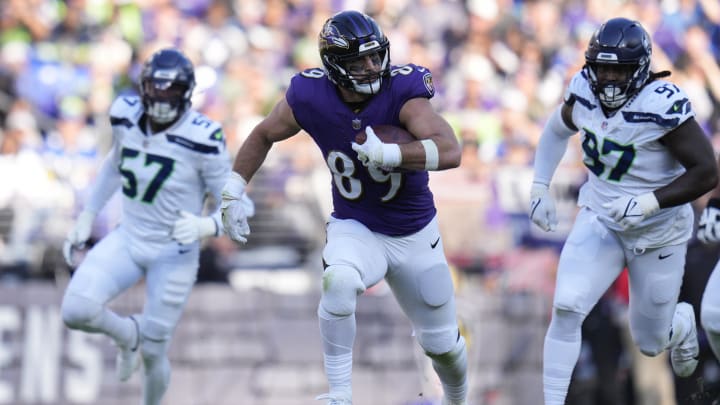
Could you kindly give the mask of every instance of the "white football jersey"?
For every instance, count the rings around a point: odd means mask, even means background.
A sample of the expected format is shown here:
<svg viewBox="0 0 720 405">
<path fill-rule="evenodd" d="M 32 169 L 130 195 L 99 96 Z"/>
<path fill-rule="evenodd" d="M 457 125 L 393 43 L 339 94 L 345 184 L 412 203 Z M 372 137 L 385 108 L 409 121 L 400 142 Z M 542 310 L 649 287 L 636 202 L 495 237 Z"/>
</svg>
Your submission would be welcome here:
<svg viewBox="0 0 720 405">
<path fill-rule="evenodd" d="M 153 134 L 146 130 L 141 98 L 124 96 L 116 99 L 109 110 L 113 133 L 113 146 L 110 158 L 122 179 L 122 213 L 121 225 L 134 237 L 149 241 L 170 241 L 172 228 L 182 209 L 196 215 L 201 215 L 206 195 L 212 195 L 216 201 L 220 201 L 221 191 L 230 172 L 230 158 L 226 151 L 224 135 L 220 124 L 194 110 L 190 109 L 172 126 L 161 132 Z M 219 230 L 223 227 L 216 222 Z"/>
<path fill-rule="evenodd" d="M 622 230 L 620 226 L 607 216 L 603 204 L 625 195 L 636 196 L 665 186 L 684 173 L 685 169 L 658 140 L 694 115 L 688 96 L 674 84 L 661 80 L 652 81 L 610 117 L 606 117 L 596 96 L 592 93 L 589 82 L 581 70 L 572 79 L 565 95 L 565 103 L 573 103 L 572 121 L 579 130 L 582 141 L 583 161 L 589 172 L 587 181 L 581 188 L 577 205 L 590 207 L 611 229 Z M 692 230 L 692 211 L 689 203 L 681 206 L 662 209 L 655 215 L 648 218 L 638 227 L 626 233 L 632 246 L 644 248 L 684 242 L 690 237 Z"/>
</svg>

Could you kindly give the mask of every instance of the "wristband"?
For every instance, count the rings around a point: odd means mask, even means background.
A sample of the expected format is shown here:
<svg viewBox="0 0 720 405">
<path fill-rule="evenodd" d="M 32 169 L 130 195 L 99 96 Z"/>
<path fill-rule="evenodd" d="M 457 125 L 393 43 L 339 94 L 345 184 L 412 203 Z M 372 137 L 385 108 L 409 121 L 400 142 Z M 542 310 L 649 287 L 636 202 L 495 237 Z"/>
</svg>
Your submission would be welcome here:
<svg viewBox="0 0 720 405">
<path fill-rule="evenodd" d="M 531 198 L 533 199 L 541 197 L 547 193 L 549 192 L 549 186 L 540 182 L 533 182 L 532 186 L 531 187 Z"/>
<path fill-rule="evenodd" d="M 218 229 L 217 225 L 215 221 L 212 217 L 200 217 L 198 223 L 198 233 L 200 239 L 211 236 L 218 236 Z"/>
<path fill-rule="evenodd" d="M 425 170 L 437 170 L 439 163 L 439 152 L 436 144 L 433 140 L 429 139 L 422 139 L 421 143 L 425 151 Z"/>
<path fill-rule="evenodd" d="M 223 199 L 240 199 L 244 193 L 247 185 L 247 182 L 241 175 L 234 171 L 231 171 L 229 178 L 224 187 L 222 194 Z"/>
<path fill-rule="evenodd" d="M 653 191 L 643 194 L 636 197 L 636 200 L 640 206 L 644 216 L 648 217 L 656 213 L 660 209 L 658 201 Z"/>
<path fill-rule="evenodd" d="M 400 166 L 402 161 L 402 155 L 401 150 L 399 144 L 389 143 L 382 143 L 382 167 L 386 167 L 393 168 Z"/>
</svg>

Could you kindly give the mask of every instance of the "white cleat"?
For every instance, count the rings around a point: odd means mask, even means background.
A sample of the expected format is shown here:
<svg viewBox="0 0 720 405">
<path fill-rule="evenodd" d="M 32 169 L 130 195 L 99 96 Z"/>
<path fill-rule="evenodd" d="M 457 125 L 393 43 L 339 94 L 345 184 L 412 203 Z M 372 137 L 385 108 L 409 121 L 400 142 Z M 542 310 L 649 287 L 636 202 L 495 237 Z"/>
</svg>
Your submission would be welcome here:
<svg viewBox="0 0 720 405">
<path fill-rule="evenodd" d="M 675 374 L 680 377 L 687 377 L 693 374 L 698 364 L 699 348 L 694 311 L 692 305 L 682 302 L 677 304 L 675 314 L 686 318 L 691 326 L 691 328 L 677 345 L 671 348 L 671 364 Z"/>
<path fill-rule="evenodd" d="M 129 380 L 133 373 L 139 368 L 140 362 L 139 347 L 140 335 L 138 322 L 131 315 L 130 318 L 133 322 L 135 326 L 135 344 L 131 347 L 124 348 L 118 347 L 118 352 L 116 358 L 116 375 L 119 380 L 123 382 Z"/>
<path fill-rule="evenodd" d="M 352 405 L 351 397 L 350 394 L 344 393 L 326 393 L 328 394 L 323 394 L 315 398 L 317 400 L 328 400 L 327 405 Z"/>
</svg>

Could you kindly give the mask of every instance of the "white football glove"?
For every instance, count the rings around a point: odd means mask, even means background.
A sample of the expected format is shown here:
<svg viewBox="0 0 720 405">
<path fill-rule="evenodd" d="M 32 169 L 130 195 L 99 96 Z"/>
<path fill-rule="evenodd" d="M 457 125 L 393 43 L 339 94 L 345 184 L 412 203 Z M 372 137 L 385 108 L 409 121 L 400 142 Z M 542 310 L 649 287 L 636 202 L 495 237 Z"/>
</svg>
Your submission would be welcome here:
<svg viewBox="0 0 720 405">
<path fill-rule="evenodd" d="M 180 218 L 174 223 L 174 225 L 171 236 L 174 240 L 183 245 L 191 244 L 201 239 L 209 236 L 213 236 L 217 234 L 217 227 L 213 218 L 205 216 L 197 216 L 185 211 L 179 211 Z"/>
<path fill-rule="evenodd" d="M 254 216 L 254 204 L 245 193 L 245 189 L 247 182 L 237 173 L 233 171 L 222 192 L 221 215 L 224 229 L 228 236 L 233 240 L 243 244 L 247 242 L 247 237 L 250 233 L 250 228 L 246 218 Z"/>
<path fill-rule="evenodd" d="M 365 166 L 371 166 L 381 168 L 385 170 L 390 170 L 397 167 L 401 164 L 402 157 L 399 144 L 390 143 L 383 143 L 377 136 L 371 126 L 367 126 L 365 130 L 366 136 L 366 140 L 363 144 L 359 144 L 352 142 L 352 149 L 357 152 L 359 161 Z"/>
<path fill-rule="evenodd" d="M 531 190 L 531 198 L 529 216 L 532 221 L 539 227 L 546 232 L 551 231 L 555 231 L 558 223 L 554 201 L 549 193 L 548 186 L 540 183 L 533 183 Z"/>
<path fill-rule="evenodd" d="M 700 217 L 698 230 L 696 236 L 703 243 L 716 243 L 720 241 L 720 199 L 716 198 L 711 198 L 708 202 Z"/>
<path fill-rule="evenodd" d="M 658 201 L 653 192 L 649 192 L 638 196 L 622 196 L 610 202 L 603 204 L 604 208 L 608 209 L 608 215 L 612 218 L 625 229 L 629 229 L 635 227 L 645 219 L 655 214 L 660 209 Z"/>
<path fill-rule="evenodd" d="M 78 265 L 74 257 L 75 251 L 83 248 L 90 237 L 93 223 L 97 214 L 90 211 L 82 211 L 78 216 L 74 225 L 73 229 L 70 230 L 63 245 L 63 255 L 66 262 L 69 266 L 74 268 Z"/>
</svg>

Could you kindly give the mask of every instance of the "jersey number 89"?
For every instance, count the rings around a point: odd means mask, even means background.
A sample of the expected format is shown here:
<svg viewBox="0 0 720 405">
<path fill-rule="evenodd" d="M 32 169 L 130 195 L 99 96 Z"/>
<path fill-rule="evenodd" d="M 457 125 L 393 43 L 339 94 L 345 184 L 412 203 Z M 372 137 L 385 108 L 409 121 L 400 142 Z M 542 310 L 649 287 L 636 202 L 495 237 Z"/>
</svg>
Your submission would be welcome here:
<svg viewBox="0 0 720 405">
<path fill-rule="evenodd" d="M 352 200 L 358 199 L 362 195 L 363 187 L 362 183 L 358 178 L 354 177 L 356 167 L 353 160 L 343 152 L 333 151 L 328 154 L 327 160 L 327 164 L 332 174 L 334 184 L 338 191 L 345 199 Z M 378 183 L 384 183 L 389 182 L 389 190 L 381 199 L 382 202 L 387 202 L 394 198 L 397 194 L 402 183 L 402 174 L 394 172 L 385 172 L 378 168 L 372 167 L 368 167 L 368 171 L 372 179 Z"/>
</svg>

